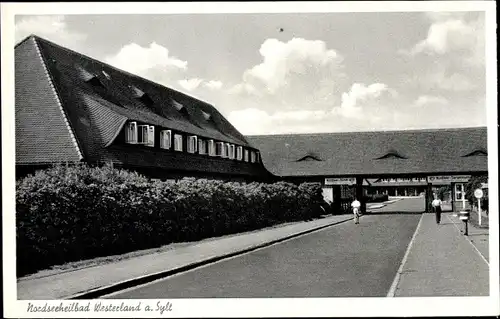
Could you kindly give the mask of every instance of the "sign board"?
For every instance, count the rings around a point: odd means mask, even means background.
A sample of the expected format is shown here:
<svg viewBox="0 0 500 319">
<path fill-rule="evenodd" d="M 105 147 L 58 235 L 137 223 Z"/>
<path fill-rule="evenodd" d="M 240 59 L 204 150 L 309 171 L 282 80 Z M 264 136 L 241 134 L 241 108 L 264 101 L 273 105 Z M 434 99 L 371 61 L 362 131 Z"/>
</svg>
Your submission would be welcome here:
<svg viewBox="0 0 500 319">
<path fill-rule="evenodd" d="M 478 199 L 482 198 L 483 196 L 483 191 L 480 189 L 476 189 L 474 192 L 474 196 Z"/>
<path fill-rule="evenodd" d="M 445 175 L 443 176 L 428 176 L 428 182 L 433 184 L 442 183 L 457 183 L 461 182 L 463 183 L 468 182 L 471 176 L 469 175 Z"/>
<path fill-rule="evenodd" d="M 355 185 L 356 183 L 356 178 L 347 177 L 345 178 L 325 178 L 325 185 Z"/>
</svg>

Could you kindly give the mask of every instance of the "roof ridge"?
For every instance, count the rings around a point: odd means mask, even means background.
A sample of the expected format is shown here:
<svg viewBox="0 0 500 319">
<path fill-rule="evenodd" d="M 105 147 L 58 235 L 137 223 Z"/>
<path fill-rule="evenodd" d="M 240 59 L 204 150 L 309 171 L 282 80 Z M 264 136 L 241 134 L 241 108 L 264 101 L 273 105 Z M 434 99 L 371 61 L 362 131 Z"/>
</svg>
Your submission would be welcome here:
<svg viewBox="0 0 500 319">
<path fill-rule="evenodd" d="M 406 133 L 425 132 L 448 131 L 476 130 L 479 129 L 487 129 L 487 126 L 472 126 L 468 127 L 462 127 L 440 128 L 430 128 L 414 129 L 404 130 L 400 129 L 392 130 L 384 130 L 362 131 L 354 131 L 332 132 L 308 133 L 294 133 L 272 134 L 250 135 L 245 136 L 251 138 L 268 137 L 272 137 L 295 136 L 317 136 L 328 135 L 351 134 L 358 134 L 381 133 Z"/>
<path fill-rule="evenodd" d="M 34 38 L 35 38 L 37 37 L 33 34 L 31 34 L 27 36 L 21 40 L 16 44 L 14 45 L 14 49 L 15 49 L 19 46 L 24 43 L 28 40 L 33 37 Z"/>
<path fill-rule="evenodd" d="M 47 65 L 46 59 L 43 53 L 38 44 L 36 36 L 32 36 L 33 40 L 37 54 L 40 59 L 48 81 L 51 88 L 56 98 L 57 103 L 60 110 L 62 114 L 64 121 L 66 125 L 72 141 L 77 151 L 80 160 L 84 159 L 82 148 L 78 140 L 68 116 L 64 106 L 63 106 L 61 97 L 54 83 L 53 77 Z"/>
</svg>

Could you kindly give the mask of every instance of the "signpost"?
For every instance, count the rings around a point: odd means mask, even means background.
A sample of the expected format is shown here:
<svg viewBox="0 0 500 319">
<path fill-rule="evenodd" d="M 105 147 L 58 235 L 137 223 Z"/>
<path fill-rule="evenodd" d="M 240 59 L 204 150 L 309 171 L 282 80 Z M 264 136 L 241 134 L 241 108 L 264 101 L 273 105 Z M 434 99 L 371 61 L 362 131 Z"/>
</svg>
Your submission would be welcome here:
<svg viewBox="0 0 500 319">
<path fill-rule="evenodd" d="M 477 198 L 478 202 L 478 220 L 480 227 L 481 225 L 481 199 L 483 196 L 483 191 L 479 188 L 474 191 L 474 196 Z"/>
</svg>

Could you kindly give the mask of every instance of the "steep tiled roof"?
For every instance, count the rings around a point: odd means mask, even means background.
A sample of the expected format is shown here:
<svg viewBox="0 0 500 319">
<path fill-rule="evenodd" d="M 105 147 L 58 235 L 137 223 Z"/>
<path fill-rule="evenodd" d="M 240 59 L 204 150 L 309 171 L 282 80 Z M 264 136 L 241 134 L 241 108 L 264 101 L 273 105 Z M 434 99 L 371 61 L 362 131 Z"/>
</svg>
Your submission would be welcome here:
<svg viewBox="0 0 500 319">
<path fill-rule="evenodd" d="M 55 91 L 36 42 L 34 38 L 27 38 L 15 48 L 15 125 L 16 143 L 16 163 L 22 164 L 60 162 L 72 162 L 79 161 L 82 157 L 80 147 L 76 141 L 73 131 L 68 122 L 67 115 L 61 107 L 59 99 Z"/>
<path fill-rule="evenodd" d="M 29 164 L 84 160 L 90 162 L 111 161 L 127 165 L 160 167 L 164 169 L 186 170 L 227 173 L 239 175 L 269 174 L 261 164 L 251 164 L 201 156 L 194 156 L 151 149 L 139 146 L 123 148 L 118 138 L 128 120 L 179 131 L 201 137 L 252 148 L 244 136 L 233 127 L 212 105 L 106 64 L 32 35 L 16 45 L 16 147 L 18 164 Z"/>
<path fill-rule="evenodd" d="M 487 131 L 486 127 L 471 128 L 395 131 L 333 133 L 321 134 L 302 134 L 247 136 L 248 140 L 260 149 L 263 163 L 272 173 L 280 176 L 357 175 L 369 174 L 442 173 L 475 172 L 487 172 L 487 156 L 463 156 L 472 153 L 476 150 L 487 150 Z M 312 152 L 320 157 L 323 161 L 296 161 Z"/>
</svg>

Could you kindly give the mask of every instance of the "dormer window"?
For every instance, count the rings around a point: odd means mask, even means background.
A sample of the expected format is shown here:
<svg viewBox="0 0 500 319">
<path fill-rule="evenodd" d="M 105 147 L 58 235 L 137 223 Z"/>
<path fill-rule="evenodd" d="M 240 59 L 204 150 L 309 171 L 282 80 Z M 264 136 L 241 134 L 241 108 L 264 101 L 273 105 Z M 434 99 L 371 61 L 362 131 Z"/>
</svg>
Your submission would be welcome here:
<svg viewBox="0 0 500 319">
<path fill-rule="evenodd" d="M 201 111 L 202 115 L 206 121 L 210 121 L 212 118 L 210 114 L 204 111 Z"/>
<path fill-rule="evenodd" d="M 208 152 L 209 156 L 216 156 L 216 149 L 214 140 L 209 140 L 208 143 Z"/>
<path fill-rule="evenodd" d="M 133 94 L 134 98 L 135 98 L 144 104 L 150 106 L 154 104 L 154 102 L 150 97 L 150 96 L 140 89 L 134 86 L 130 86 L 130 87 L 133 91 Z"/>
<path fill-rule="evenodd" d="M 377 159 L 375 160 L 386 159 L 392 158 L 395 159 L 406 159 L 408 158 L 404 156 L 393 150 L 390 150 L 384 155 L 374 159 Z"/>
<path fill-rule="evenodd" d="M 174 134 L 174 150 L 182 152 L 183 150 L 183 140 L 182 135 L 178 134 Z"/>
<path fill-rule="evenodd" d="M 462 156 L 463 157 L 480 156 L 486 156 L 488 155 L 486 151 L 487 150 L 481 149 L 477 149 L 467 154 Z"/>
<path fill-rule="evenodd" d="M 198 148 L 199 154 L 203 155 L 207 154 L 207 141 L 200 139 L 198 139 Z"/>
<path fill-rule="evenodd" d="M 198 145 L 197 136 L 189 136 L 188 139 L 187 151 L 190 153 L 195 153 L 197 149 L 197 143 Z"/>
<path fill-rule="evenodd" d="M 105 88 L 105 87 L 98 77 L 97 76 L 97 75 L 84 69 L 80 67 L 81 68 L 78 68 L 81 79 L 87 83 L 88 83 L 95 87 L 100 87 Z"/>
<path fill-rule="evenodd" d="M 101 73 L 109 80 L 111 80 L 111 76 L 106 72 L 105 72 L 103 69 Z"/>
<path fill-rule="evenodd" d="M 236 159 L 240 161 L 243 159 L 243 147 L 241 146 L 237 146 L 236 151 Z"/>
<path fill-rule="evenodd" d="M 160 147 L 163 149 L 170 149 L 171 147 L 171 130 L 163 130 L 161 131 L 160 132 Z"/>
</svg>

